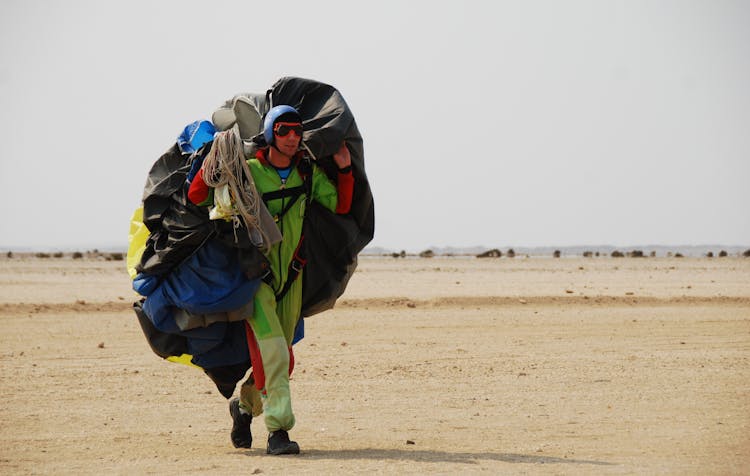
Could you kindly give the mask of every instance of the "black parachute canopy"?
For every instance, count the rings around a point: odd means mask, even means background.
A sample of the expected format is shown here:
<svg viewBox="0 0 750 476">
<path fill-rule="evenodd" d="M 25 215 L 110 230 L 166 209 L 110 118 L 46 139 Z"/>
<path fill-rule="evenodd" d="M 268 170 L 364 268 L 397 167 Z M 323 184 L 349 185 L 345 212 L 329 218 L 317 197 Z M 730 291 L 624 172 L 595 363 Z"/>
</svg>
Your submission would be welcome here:
<svg viewBox="0 0 750 476">
<path fill-rule="evenodd" d="M 332 156 L 345 140 L 352 156 L 352 170 L 355 182 L 351 211 L 345 215 L 336 215 L 313 201 L 307 212 L 303 230 L 307 261 L 304 274 L 302 316 L 310 316 L 331 308 L 343 293 L 357 265 L 357 255 L 374 237 L 374 201 L 365 170 L 363 142 L 352 113 L 342 96 L 334 87 L 309 79 L 286 77 L 279 80 L 263 94 L 239 94 L 217 111 L 227 112 L 238 98 L 243 98 L 257 110 L 256 114 L 264 115 L 272 106 L 288 104 L 298 109 L 305 125 L 304 142 L 313 158 L 332 180 L 336 181 L 337 169 Z M 142 258 L 136 268 L 138 272 L 162 277 L 168 274 L 210 239 L 217 239 L 235 249 L 238 261 L 249 277 L 262 275 L 266 268 L 265 258 L 249 241 L 247 233 L 222 220 L 209 220 L 207 209 L 193 205 L 187 198 L 187 176 L 196 155 L 183 154 L 174 143 L 153 165 L 148 175 L 143 194 L 143 221 L 150 233 Z M 185 336 L 164 333 L 154 328 L 141 309 L 142 302 L 136 302 L 134 307 L 147 339 L 155 353 L 163 358 L 182 355 L 187 350 Z M 235 385 L 250 365 L 249 361 L 242 364 L 220 364 L 204 369 L 225 396 L 230 395 Z M 254 128 L 259 128 L 259 121 L 250 121 Z M 234 125 L 231 121 L 223 125 L 224 129 Z"/>
<path fill-rule="evenodd" d="M 280 79 L 273 87 L 270 96 L 273 105 L 280 104 L 296 105 L 305 124 L 305 143 L 317 160 L 319 165 L 331 176 L 335 176 L 336 167 L 331 157 L 345 140 L 351 153 L 353 174 L 355 183 L 351 211 L 346 215 L 336 215 L 319 206 L 312 206 L 306 218 L 304 230 L 308 261 L 304 275 L 303 298 L 303 316 L 308 316 L 332 307 L 336 300 L 343 292 L 356 267 L 357 254 L 372 240 L 374 233 L 374 201 L 365 169 L 363 141 L 352 113 L 341 94 L 332 86 L 305 79 L 289 77 Z"/>
<path fill-rule="evenodd" d="M 214 112 L 214 121 L 223 114 L 231 120 L 216 127 L 225 129 L 237 123 L 243 139 L 249 139 L 248 134 L 258 133 L 262 117 L 271 107 L 282 104 L 292 105 L 299 111 L 305 125 L 304 142 L 312 157 L 331 179 L 336 181 L 337 169 L 332 157 L 345 140 L 352 156 L 352 171 L 355 183 L 351 211 L 346 215 L 336 215 L 313 201 L 307 212 L 303 229 L 307 260 L 303 277 L 302 316 L 310 316 L 331 308 L 342 294 L 357 265 L 357 255 L 372 239 L 375 228 L 373 197 L 365 170 L 363 142 L 352 113 L 341 94 L 332 86 L 308 79 L 288 77 L 279 80 L 263 94 L 240 94 L 226 102 L 223 107 Z M 217 239 L 236 250 L 238 260 L 248 276 L 260 276 L 266 269 L 265 257 L 249 241 L 247 233 L 232 229 L 233 225 L 222 220 L 209 220 L 207 209 L 193 205 L 187 198 L 187 177 L 196 155 L 182 154 L 177 144 L 173 144 L 154 164 L 149 172 L 143 192 L 143 221 L 150 233 L 141 261 L 136 267 L 137 272 L 160 277 L 166 276 L 210 239 Z M 187 351 L 185 336 L 164 333 L 155 328 L 143 312 L 140 301 L 134 304 L 134 309 L 152 350 L 161 357 L 178 356 Z M 204 369 L 227 399 L 252 363 L 248 362 L 219 364 Z M 242 122 L 242 117 L 235 116 L 233 106 L 241 97 L 246 106 L 251 105 L 258 117 Z"/>
<path fill-rule="evenodd" d="M 343 292 L 356 267 L 357 255 L 372 239 L 374 234 L 374 201 L 365 169 L 363 141 L 351 111 L 341 94 L 332 86 L 309 79 L 286 77 L 279 80 L 264 94 L 240 94 L 226 102 L 224 109 L 239 97 L 249 98 L 262 115 L 275 105 L 288 104 L 298 109 L 305 125 L 304 141 L 313 158 L 334 181 L 337 169 L 331 157 L 345 140 L 352 156 L 352 169 L 355 182 L 351 211 L 346 215 L 336 215 L 319 206 L 311 205 L 304 227 L 306 253 L 308 260 L 304 275 L 302 316 L 309 316 L 331 308 Z M 238 249 L 238 259 L 246 263 L 248 274 L 254 274 L 252 266 L 260 266 L 261 260 L 257 250 L 247 240 L 236 242 L 235 237 L 245 237 L 246 233 L 234 233 L 226 222 L 209 220 L 206 209 L 194 206 L 186 197 L 186 178 L 191 165 L 191 157 L 182 155 L 174 144 L 153 166 L 149 173 L 143 195 L 144 222 L 151 233 L 137 271 L 149 274 L 164 275 L 188 257 L 209 238 L 218 237 Z"/>
<path fill-rule="evenodd" d="M 344 140 L 347 144 L 352 158 L 352 171 L 355 182 L 351 211 L 346 215 L 336 215 L 313 202 L 307 213 L 304 230 L 307 263 L 304 274 L 302 316 L 310 316 L 331 308 L 344 291 L 356 267 L 358 253 L 372 240 L 374 233 L 374 203 L 372 193 L 365 169 L 363 140 L 358 129 L 352 112 L 340 92 L 330 85 L 308 79 L 293 77 L 280 78 L 265 94 L 244 93 L 227 100 L 222 108 L 214 114 L 215 119 L 221 113 L 227 113 L 239 99 L 253 105 L 262 116 L 275 105 L 291 105 L 299 111 L 304 124 L 304 143 L 318 165 L 335 181 L 336 167 L 332 157 Z M 229 113 L 230 117 L 236 120 L 242 133 L 249 137 L 254 134 L 242 120 Z M 216 124 L 220 128 L 232 127 L 235 123 L 231 119 L 224 124 Z"/>
</svg>

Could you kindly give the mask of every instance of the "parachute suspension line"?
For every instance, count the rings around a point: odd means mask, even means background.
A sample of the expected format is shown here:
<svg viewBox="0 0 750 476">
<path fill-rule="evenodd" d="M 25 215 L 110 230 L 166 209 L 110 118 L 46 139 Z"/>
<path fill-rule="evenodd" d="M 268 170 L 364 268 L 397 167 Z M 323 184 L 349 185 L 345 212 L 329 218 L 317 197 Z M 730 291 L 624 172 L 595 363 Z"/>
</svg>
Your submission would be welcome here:
<svg viewBox="0 0 750 476">
<path fill-rule="evenodd" d="M 260 223 L 260 212 L 261 200 L 245 160 L 243 143 L 235 127 L 214 136 L 213 146 L 204 160 L 202 167 L 204 180 L 207 185 L 215 188 L 227 184 L 232 201 L 234 214 L 233 219 L 236 239 L 236 229 L 244 223 L 253 244 L 267 252 L 269 248 L 269 240 Z"/>
<path fill-rule="evenodd" d="M 313 153 L 312 151 L 304 141 L 301 141 L 302 145 L 306 151 L 307 151 L 314 162 L 317 162 L 317 158 Z"/>
</svg>

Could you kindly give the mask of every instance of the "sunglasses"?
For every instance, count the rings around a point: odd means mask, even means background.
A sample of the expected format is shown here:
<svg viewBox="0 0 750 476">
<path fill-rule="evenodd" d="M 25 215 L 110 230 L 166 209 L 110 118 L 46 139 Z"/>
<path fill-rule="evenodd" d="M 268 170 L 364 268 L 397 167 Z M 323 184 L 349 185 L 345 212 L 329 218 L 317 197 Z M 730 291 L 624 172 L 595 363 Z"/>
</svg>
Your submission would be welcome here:
<svg viewBox="0 0 750 476">
<path fill-rule="evenodd" d="M 274 133 L 279 137 L 283 137 L 287 136 L 290 132 L 294 132 L 298 136 L 302 137 L 303 128 L 302 124 L 298 122 L 277 122 L 274 126 Z"/>
</svg>

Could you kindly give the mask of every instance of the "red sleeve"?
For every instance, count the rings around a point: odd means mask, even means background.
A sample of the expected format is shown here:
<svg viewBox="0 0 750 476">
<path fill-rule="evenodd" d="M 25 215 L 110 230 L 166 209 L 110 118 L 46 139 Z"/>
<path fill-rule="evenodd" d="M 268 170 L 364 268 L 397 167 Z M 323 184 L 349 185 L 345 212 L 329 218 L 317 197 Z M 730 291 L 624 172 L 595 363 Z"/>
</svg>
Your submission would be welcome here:
<svg viewBox="0 0 750 476">
<path fill-rule="evenodd" d="M 209 188 L 206 184 L 203 179 L 203 169 L 200 169 L 192 181 L 188 191 L 188 197 L 191 202 L 198 205 L 205 201 L 208 197 L 209 193 Z"/>
<path fill-rule="evenodd" d="M 344 173 L 339 172 L 337 181 L 338 203 L 336 209 L 336 214 L 347 214 L 350 210 L 352 201 L 354 184 L 354 178 L 351 169 L 348 172 Z"/>
</svg>

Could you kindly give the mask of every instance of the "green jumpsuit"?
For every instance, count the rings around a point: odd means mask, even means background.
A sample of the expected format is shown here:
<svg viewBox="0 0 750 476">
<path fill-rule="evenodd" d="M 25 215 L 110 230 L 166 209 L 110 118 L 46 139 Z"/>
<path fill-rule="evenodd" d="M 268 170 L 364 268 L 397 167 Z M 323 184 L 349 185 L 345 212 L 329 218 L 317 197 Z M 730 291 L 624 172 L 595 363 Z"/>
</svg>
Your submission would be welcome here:
<svg viewBox="0 0 750 476">
<path fill-rule="evenodd" d="M 282 241 L 272 246 L 267 255 L 273 275 L 272 286 L 262 282 L 255 296 L 253 316 L 247 320 L 257 340 L 265 375 L 265 387 L 260 394 L 266 427 L 271 432 L 281 429 L 288 430 L 294 426 L 295 420 L 292 410 L 289 381 L 290 348 L 295 328 L 300 317 L 302 298 L 302 277 L 301 273 L 293 283 L 287 293 L 277 302 L 275 296 L 286 281 L 290 263 L 301 237 L 307 196 L 303 193 L 277 223 L 283 237 Z M 262 159 L 253 158 L 248 160 L 249 168 L 259 194 L 303 185 L 303 179 L 295 165 L 284 184 L 275 168 Z M 335 211 L 338 199 L 336 186 L 329 180 L 323 171 L 313 164 L 312 169 L 312 198 L 331 211 Z M 240 404 L 246 411 L 259 414 L 257 392 L 250 378 L 241 388 Z M 293 197 L 268 200 L 267 207 L 272 216 L 277 217 Z"/>
</svg>

